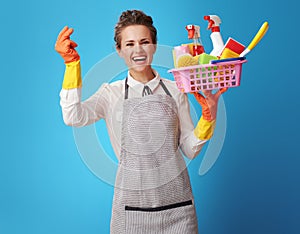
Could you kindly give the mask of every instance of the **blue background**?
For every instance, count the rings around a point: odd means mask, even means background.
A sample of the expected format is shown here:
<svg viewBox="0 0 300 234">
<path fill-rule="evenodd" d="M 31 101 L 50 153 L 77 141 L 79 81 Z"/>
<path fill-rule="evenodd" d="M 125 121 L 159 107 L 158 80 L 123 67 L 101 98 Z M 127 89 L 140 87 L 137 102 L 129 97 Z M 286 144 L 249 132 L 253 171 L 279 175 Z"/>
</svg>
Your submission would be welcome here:
<svg viewBox="0 0 300 234">
<path fill-rule="evenodd" d="M 54 50 L 55 39 L 63 26 L 68 25 L 76 30 L 72 38 L 79 44 L 78 50 L 82 59 L 82 74 L 86 74 L 94 64 L 114 51 L 113 28 L 121 12 L 127 9 L 141 9 L 152 16 L 158 31 L 158 44 L 173 46 L 187 41 L 185 24 L 200 24 L 203 43 L 207 52 L 211 50 L 211 44 L 203 15 L 218 14 L 222 19 L 221 29 L 224 41 L 230 36 L 247 45 L 263 22 L 268 20 L 270 28 L 265 37 L 247 57 L 248 63 L 243 66 L 242 85 L 224 94 L 227 113 L 227 132 L 221 155 L 212 169 L 202 177 L 197 173 L 204 153 L 190 163 L 189 169 L 196 202 L 200 233 L 210 234 L 269 233 L 275 234 L 288 233 L 300 233 L 299 221 L 300 217 L 299 134 L 299 108 L 298 87 L 299 39 L 297 35 L 298 24 L 296 1 L 281 1 L 277 2 L 256 0 L 242 2 L 238 0 L 226 1 L 183 1 L 179 2 L 168 0 L 122 0 L 104 1 L 89 0 L 78 2 L 69 0 L 61 1 L 56 0 L 48 1 L 3 1 L 0 12 L 1 117 L 0 190 L 0 233 L 9 234 L 24 233 L 65 233 L 109 233 L 113 187 L 97 178 L 86 166 L 81 159 L 75 144 L 72 129 L 64 125 L 59 104 L 59 98 L 64 68 L 63 60 Z"/>
</svg>

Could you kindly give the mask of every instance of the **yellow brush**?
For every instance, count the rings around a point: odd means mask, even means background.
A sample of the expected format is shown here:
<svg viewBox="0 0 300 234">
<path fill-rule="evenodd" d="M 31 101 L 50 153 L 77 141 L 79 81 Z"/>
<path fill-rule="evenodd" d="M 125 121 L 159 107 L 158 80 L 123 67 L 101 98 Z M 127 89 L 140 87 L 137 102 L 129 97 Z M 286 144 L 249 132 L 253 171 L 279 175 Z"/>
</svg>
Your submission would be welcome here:
<svg viewBox="0 0 300 234">
<path fill-rule="evenodd" d="M 252 40 L 248 47 L 239 55 L 239 57 L 243 57 L 251 51 L 260 41 L 263 37 L 267 31 L 269 27 L 269 26 L 268 22 L 264 22 L 263 24 L 255 36 Z"/>
</svg>

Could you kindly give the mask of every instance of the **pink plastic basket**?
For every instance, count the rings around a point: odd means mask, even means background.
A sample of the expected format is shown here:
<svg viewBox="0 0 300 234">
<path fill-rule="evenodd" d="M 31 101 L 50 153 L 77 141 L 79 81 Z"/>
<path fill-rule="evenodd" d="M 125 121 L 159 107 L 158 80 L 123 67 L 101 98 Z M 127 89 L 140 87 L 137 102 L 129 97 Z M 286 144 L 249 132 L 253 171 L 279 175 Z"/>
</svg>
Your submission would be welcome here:
<svg viewBox="0 0 300 234">
<path fill-rule="evenodd" d="M 235 87 L 240 85 L 241 74 L 242 70 L 242 64 L 248 61 L 246 60 L 237 60 L 235 61 L 229 61 L 212 64 L 198 65 L 169 70 L 173 75 L 177 85 L 178 89 L 182 92 L 194 92 L 202 90 L 209 90 L 218 89 L 226 87 Z"/>
</svg>

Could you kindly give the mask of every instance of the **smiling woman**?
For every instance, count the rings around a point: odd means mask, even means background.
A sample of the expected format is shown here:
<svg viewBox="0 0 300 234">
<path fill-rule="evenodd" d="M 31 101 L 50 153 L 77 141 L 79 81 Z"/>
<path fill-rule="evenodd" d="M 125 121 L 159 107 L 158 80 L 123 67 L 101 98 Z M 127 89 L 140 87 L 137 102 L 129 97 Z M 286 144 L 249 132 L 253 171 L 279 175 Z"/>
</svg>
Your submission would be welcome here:
<svg viewBox="0 0 300 234">
<path fill-rule="evenodd" d="M 119 161 L 115 185 L 110 233 L 114 234 L 131 233 L 171 233 L 185 233 L 194 234 L 198 233 L 197 220 L 194 201 L 188 173 L 182 153 L 189 158 L 195 158 L 199 153 L 204 145 L 212 136 L 215 126 L 218 100 L 223 91 L 220 90 L 214 94 L 208 92 L 206 98 L 199 93 L 195 94 L 197 99 L 202 107 L 202 115 L 195 129 L 192 123 L 187 95 L 179 91 L 174 81 L 162 78 L 151 66 L 153 56 L 156 50 L 156 31 L 151 17 L 139 10 L 130 10 L 123 12 L 115 28 L 116 49 L 119 55 L 125 62 L 128 68 L 128 73 L 125 79 L 103 84 L 98 91 L 85 101 L 81 102 L 81 80 L 80 57 L 75 49 L 77 44 L 69 39 L 74 30 L 66 27 L 59 34 L 56 45 L 56 49 L 64 59 L 66 66 L 63 86 L 60 94 L 62 111 L 64 120 L 67 125 L 79 127 L 89 125 L 101 119 L 105 119 L 112 146 Z M 121 126 L 117 126 L 113 120 L 116 113 L 122 113 Z"/>
<path fill-rule="evenodd" d="M 143 82 L 141 83 L 146 83 L 155 77 L 155 75 L 152 70 L 151 65 L 156 48 L 156 45 L 153 44 L 153 42 L 150 31 L 146 26 L 142 25 L 132 25 L 124 28 L 120 34 L 121 41 L 120 46 L 116 47 L 117 51 L 121 58 L 125 59 L 125 62 L 129 69 L 130 74 L 138 81 Z"/>
</svg>

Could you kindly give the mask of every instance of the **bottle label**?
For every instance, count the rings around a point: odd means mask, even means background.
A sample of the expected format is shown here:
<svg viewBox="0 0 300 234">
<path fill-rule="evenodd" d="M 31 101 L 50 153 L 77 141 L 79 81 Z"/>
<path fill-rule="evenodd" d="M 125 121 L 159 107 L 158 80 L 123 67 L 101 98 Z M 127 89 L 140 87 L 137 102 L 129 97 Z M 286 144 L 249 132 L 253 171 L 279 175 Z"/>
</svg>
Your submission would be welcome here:
<svg viewBox="0 0 300 234">
<path fill-rule="evenodd" d="M 193 45 L 193 56 L 196 56 L 201 54 L 205 52 L 204 49 L 205 48 L 201 45 Z"/>
</svg>

